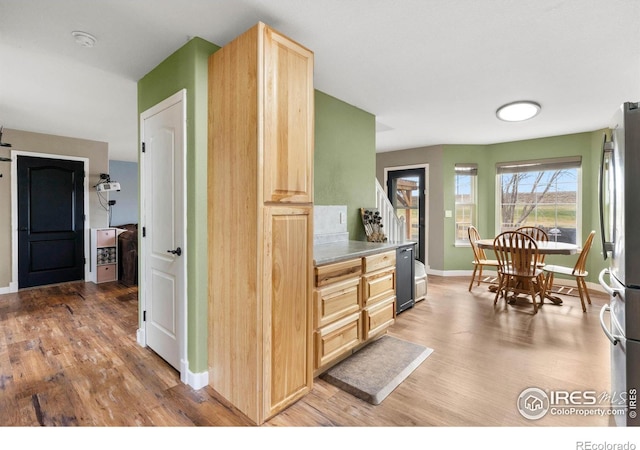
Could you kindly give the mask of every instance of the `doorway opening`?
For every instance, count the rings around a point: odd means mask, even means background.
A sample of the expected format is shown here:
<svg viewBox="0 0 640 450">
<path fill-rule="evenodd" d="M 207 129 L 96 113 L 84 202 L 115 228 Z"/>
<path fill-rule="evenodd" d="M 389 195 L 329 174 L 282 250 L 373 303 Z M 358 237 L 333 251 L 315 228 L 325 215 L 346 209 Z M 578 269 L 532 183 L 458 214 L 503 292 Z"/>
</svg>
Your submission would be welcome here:
<svg viewBox="0 0 640 450">
<path fill-rule="evenodd" d="M 405 219 L 407 239 L 417 243 L 416 259 L 427 265 L 427 233 L 428 199 L 426 190 L 428 174 L 428 164 L 418 166 L 410 166 L 385 168 L 385 180 L 388 197 L 395 211 L 397 216 Z"/>
</svg>

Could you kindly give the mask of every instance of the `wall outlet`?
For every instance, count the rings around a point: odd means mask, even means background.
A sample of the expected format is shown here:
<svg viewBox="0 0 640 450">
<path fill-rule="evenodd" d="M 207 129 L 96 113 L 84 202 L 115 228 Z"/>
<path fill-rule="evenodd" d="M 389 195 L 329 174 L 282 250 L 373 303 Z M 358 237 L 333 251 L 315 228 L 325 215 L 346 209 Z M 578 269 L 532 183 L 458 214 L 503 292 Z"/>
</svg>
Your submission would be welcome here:
<svg viewBox="0 0 640 450">
<path fill-rule="evenodd" d="M 339 223 L 341 224 L 345 224 L 346 222 L 346 214 L 344 212 L 340 212 L 339 215 Z"/>
<path fill-rule="evenodd" d="M 445 217 L 447 218 L 451 218 L 452 216 L 452 211 L 450 210 L 445 210 Z"/>
</svg>

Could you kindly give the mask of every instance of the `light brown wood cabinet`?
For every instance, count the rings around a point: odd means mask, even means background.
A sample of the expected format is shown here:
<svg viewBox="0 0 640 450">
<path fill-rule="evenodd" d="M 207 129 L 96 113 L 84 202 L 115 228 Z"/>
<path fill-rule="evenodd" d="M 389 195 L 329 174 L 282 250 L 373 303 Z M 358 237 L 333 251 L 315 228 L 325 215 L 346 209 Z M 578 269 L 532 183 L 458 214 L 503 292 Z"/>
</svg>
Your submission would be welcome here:
<svg viewBox="0 0 640 450">
<path fill-rule="evenodd" d="M 317 368 L 321 368 L 325 367 L 330 363 L 335 362 L 346 355 L 362 342 L 362 317 L 359 311 L 358 312 L 345 317 L 317 330 L 316 335 L 316 344 L 317 350 L 315 363 Z"/>
<path fill-rule="evenodd" d="M 396 260 L 396 255 L 395 251 L 382 253 L 363 258 L 364 274 L 362 278 L 363 288 L 363 338 L 366 340 L 374 337 L 394 323 L 396 315 L 395 301 L 396 297 L 396 272 L 395 268 Z"/>
<path fill-rule="evenodd" d="M 308 156 L 312 153 L 299 150 L 313 147 L 314 136 L 313 75 L 313 55 L 310 51 L 268 27 L 259 25 L 263 37 L 264 61 L 264 88 L 258 95 L 264 95 L 264 108 L 263 123 L 258 119 L 258 125 L 262 127 L 265 148 L 269 150 L 264 153 L 264 201 L 281 202 L 311 203 L 313 199 L 313 159 Z"/>
<path fill-rule="evenodd" d="M 361 307 L 362 302 L 360 273 L 361 263 L 358 259 L 342 263 L 338 263 L 323 267 L 316 268 L 316 280 L 320 279 L 321 287 L 314 290 L 314 325 L 316 329 L 315 338 L 315 356 L 314 367 L 317 369 L 338 358 L 359 344 L 362 340 Z M 327 283 L 324 275 L 329 273 L 337 276 L 338 281 Z M 357 264 L 357 270 L 355 277 L 352 270 Z M 345 275 L 348 279 L 342 279 Z"/>
<path fill-rule="evenodd" d="M 318 375 L 359 349 L 369 341 L 382 334 L 395 320 L 396 314 L 395 303 L 396 295 L 395 250 L 318 266 L 315 269 L 314 310 L 314 333 L 315 337 L 314 358 L 314 375 Z"/>
<path fill-rule="evenodd" d="M 387 298 L 391 295 L 395 293 L 395 268 L 391 267 L 371 273 L 367 273 L 363 276 L 364 306 L 371 306 L 377 302 Z"/>
<path fill-rule="evenodd" d="M 335 321 L 347 315 L 355 312 L 359 312 L 361 303 L 361 285 L 360 278 L 356 277 L 343 281 L 337 282 L 314 291 L 316 327 L 319 328 Z"/>
<path fill-rule="evenodd" d="M 260 22 L 212 55 L 209 61 L 209 143 L 208 176 L 209 264 L 209 334 L 208 347 L 209 383 L 219 396 L 257 424 L 261 424 L 309 392 L 313 384 L 312 337 L 313 246 L 313 53 Z"/>
</svg>

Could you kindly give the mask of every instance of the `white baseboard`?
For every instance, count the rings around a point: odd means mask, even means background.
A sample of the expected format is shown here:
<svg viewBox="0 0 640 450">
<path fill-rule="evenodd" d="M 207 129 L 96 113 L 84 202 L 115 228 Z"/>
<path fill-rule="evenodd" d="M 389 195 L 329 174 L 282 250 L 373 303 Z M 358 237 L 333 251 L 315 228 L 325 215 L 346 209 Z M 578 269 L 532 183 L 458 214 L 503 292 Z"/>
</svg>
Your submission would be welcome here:
<svg viewBox="0 0 640 450">
<path fill-rule="evenodd" d="M 428 268 L 425 269 L 427 275 L 433 275 L 447 277 L 471 276 L 473 272 L 472 270 L 451 270 L 445 271 Z"/>
<path fill-rule="evenodd" d="M 197 390 L 208 385 L 208 372 L 194 373 L 188 370 L 189 363 L 185 360 L 180 360 L 180 378 L 181 382 L 188 385 L 194 389 Z M 146 336 L 144 328 L 138 328 L 136 332 L 136 339 L 138 344 L 143 347 L 146 347 Z"/>
<path fill-rule="evenodd" d="M 146 338 L 145 329 L 143 328 L 138 328 L 136 334 L 136 339 L 138 344 L 143 347 L 146 347 Z"/>
<path fill-rule="evenodd" d="M 433 275 L 447 277 L 459 277 L 466 276 L 471 277 L 473 273 L 473 270 L 447 270 L 445 271 L 428 268 L 425 272 L 429 275 Z M 495 271 L 487 270 L 483 270 L 483 275 L 491 273 L 495 275 Z"/>
<path fill-rule="evenodd" d="M 8 286 L 4 287 L 0 287 L 0 294 L 14 293 L 18 291 L 18 283 L 16 282 L 10 282 Z"/>
<path fill-rule="evenodd" d="M 208 375 L 209 375 L 207 371 L 198 373 L 194 373 L 186 369 L 181 373 L 181 381 L 196 390 L 200 389 L 208 385 Z M 184 378 L 182 375 L 184 373 Z"/>
</svg>

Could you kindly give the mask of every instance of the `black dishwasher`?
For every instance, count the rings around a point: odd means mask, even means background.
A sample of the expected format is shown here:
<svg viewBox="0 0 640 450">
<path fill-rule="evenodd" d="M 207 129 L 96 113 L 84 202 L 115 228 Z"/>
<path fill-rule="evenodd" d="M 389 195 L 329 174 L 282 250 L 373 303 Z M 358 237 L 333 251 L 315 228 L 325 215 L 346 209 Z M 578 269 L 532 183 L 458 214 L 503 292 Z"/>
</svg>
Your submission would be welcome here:
<svg viewBox="0 0 640 450">
<path fill-rule="evenodd" d="M 415 289 L 414 268 L 414 253 L 415 243 L 413 243 L 399 246 L 396 251 L 396 314 L 414 306 L 415 302 L 414 287 Z"/>
</svg>

